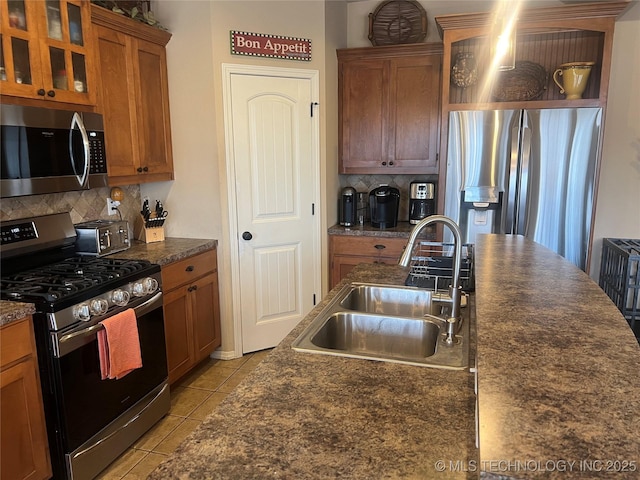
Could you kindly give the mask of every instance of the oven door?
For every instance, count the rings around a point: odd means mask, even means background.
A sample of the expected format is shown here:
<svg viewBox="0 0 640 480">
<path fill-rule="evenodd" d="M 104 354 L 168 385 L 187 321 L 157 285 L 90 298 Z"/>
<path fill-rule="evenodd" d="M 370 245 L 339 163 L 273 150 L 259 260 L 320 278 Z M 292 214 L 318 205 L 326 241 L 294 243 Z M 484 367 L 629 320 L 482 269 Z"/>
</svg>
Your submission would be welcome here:
<svg viewBox="0 0 640 480">
<path fill-rule="evenodd" d="M 119 380 L 101 379 L 97 337 L 98 325 L 93 325 L 72 334 L 62 335 L 58 343 L 59 357 L 52 356 L 58 420 L 65 452 L 72 452 L 89 439 L 124 413 L 141 399 L 165 382 L 168 377 L 162 303 L 162 292 L 158 292 L 153 298 L 147 299 L 140 305 L 135 307 L 142 357 L 142 368 L 134 370 Z M 115 311 L 114 314 L 131 307 L 127 306 Z M 70 350 L 68 344 L 74 345 Z"/>
</svg>

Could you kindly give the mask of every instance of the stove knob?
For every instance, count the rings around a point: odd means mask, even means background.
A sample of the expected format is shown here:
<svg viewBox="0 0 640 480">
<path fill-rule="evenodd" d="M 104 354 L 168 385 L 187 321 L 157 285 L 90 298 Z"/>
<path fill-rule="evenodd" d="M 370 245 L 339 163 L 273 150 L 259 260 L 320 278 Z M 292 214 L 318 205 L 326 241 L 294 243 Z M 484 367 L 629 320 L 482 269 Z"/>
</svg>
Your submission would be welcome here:
<svg viewBox="0 0 640 480">
<path fill-rule="evenodd" d="M 119 306 L 123 306 L 127 305 L 130 299 L 130 295 L 127 290 L 119 289 L 115 289 L 111 295 L 111 299 L 113 303 Z"/>
<path fill-rule="evenodd" d="M 88 321 L 91 317 L 90 306 L 86 303 L 82 303 L 77 305 L 73 309 L 73 317 L 78 320 L 84 321 Z"/>
<path fill-rule="evenodd" d="M 158 282 L 155 278 L 148 277 L 144 279 L 145 286 L 147 293 L 148 294 L 152 294 L 158 290 L 159 286 Z"/>
<path fill-rule="evenodd" d="M 93 299 L 90 303 L 90 310 L 93 315 L 103 315 L 107 312 L 108 308 L 108 302 L 104 299 Z"/>
<path fill-rule="evenodd" d="M 158 282 L 154 278 L 148 277 L 134 283 L 132 289 L 134 295 L 139 297 L 154 293 L 158 288 Z"/>
</svg>

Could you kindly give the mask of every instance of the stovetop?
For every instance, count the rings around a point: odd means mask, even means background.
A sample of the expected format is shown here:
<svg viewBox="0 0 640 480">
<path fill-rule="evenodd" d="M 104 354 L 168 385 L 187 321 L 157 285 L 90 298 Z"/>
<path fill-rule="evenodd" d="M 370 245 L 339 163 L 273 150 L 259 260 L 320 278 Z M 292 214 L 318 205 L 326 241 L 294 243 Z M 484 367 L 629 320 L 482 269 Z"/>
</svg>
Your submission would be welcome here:
<svg viewBox="0 0 640 480">
<path fill-rule="evenodd" d="M 52 264 L 30 269 L 6 276 L 2 276 L 0 280 L 0 298 L 7 300 L 17 300 L 35 303 L 49 303 L 53 304 L 78 295 L 82 296 L 97 288 L 112 288 L 135 276 L 144 276 L 151 265 L 147 260 L 137 260 L 75 256 Z"/>
</svg>

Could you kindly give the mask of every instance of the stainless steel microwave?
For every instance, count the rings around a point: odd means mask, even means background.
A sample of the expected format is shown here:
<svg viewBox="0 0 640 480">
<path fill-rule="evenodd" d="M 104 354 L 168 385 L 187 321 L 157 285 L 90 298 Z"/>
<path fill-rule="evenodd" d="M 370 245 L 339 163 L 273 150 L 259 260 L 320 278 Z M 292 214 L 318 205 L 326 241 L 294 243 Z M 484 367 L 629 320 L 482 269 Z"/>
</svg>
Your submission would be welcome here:
<svg viewBox="0 0 640 480">
<path fill-rule="evenodd" d="M 2 104 L 0 108 L 1 125 L 0 140 L 1 144 L 0 185 L 0 197 L 10 197 L 81 190 L 107 186 L 107 172 L 102 115 L 93 113 L 20 106 Z"/>
</svg>

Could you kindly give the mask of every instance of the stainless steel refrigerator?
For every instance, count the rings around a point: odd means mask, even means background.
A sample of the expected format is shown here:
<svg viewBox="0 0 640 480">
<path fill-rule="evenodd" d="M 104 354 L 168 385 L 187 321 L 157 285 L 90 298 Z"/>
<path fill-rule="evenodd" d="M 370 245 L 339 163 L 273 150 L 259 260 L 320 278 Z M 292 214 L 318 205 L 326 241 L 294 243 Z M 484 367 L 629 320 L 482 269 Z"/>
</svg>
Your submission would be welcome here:
<svg viewBox="0 0 640 480">
<path fill-rule="evenodd" d="M 592 225 L 602 116 L 602 108 L 567 108 L 561 109 L 473 111 L 450 112 L 449 123 L 446 184 L 444 213 L 460 225 L 465 243 L 474 243 L 477 233 L 504 233 L 521 234 L 553 250 L 584 270 L 586 266 Z M 450 234 L 445 228 L 445 241 L 451 241 Z"/>
</svg>

